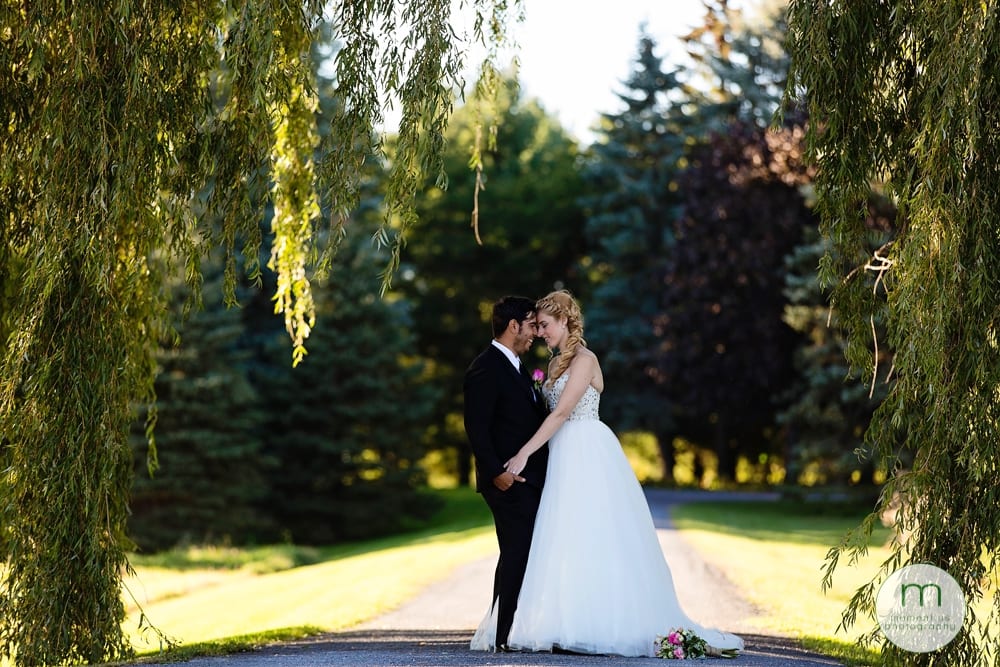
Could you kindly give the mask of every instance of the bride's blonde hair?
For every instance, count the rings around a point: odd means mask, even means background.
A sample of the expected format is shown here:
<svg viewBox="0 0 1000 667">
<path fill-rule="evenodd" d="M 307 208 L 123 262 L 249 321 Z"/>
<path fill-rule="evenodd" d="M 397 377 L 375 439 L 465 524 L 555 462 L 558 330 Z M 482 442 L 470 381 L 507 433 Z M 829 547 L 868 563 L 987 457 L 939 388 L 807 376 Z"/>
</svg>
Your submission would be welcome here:
<svg viewBox="0 0 1000 667">
<path fill-rule="evenodd" d="M 583 316 L 579 305 L 567 290 L 558 290 L 550 293 L 536 302 L 536 314 L 545 313 L 556 318 L 566 318 L 566 325 L 568 333 L 564 348 L 559 350 L 555 368 L 550 375 L 549 381 L 551 382 L 560 377 L 565 372 L 580 346 L 586 347 L 586 342 L 583 336 Z"/>
</svg>

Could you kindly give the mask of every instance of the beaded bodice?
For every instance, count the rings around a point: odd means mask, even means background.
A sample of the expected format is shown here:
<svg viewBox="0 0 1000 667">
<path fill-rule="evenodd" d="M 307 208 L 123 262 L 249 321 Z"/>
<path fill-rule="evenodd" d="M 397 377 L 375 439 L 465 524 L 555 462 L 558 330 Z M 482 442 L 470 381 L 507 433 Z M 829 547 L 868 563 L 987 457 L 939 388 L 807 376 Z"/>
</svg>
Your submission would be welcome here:
<svg viewBox="0 0 1000 667">
<path fill-rule="evenodd" d="M 585 420 L 590 419 L 595 420 L 599 419 L 599 412 L 600 394 L 593 386 L 589 385 L 569 415 L 568 420 Z M 569 373 L 565 373 L 552 383 L 543 384 L 542 390 L 550 411 L 555 408 L 564 390 L 569 377 Z"/>
</svg>

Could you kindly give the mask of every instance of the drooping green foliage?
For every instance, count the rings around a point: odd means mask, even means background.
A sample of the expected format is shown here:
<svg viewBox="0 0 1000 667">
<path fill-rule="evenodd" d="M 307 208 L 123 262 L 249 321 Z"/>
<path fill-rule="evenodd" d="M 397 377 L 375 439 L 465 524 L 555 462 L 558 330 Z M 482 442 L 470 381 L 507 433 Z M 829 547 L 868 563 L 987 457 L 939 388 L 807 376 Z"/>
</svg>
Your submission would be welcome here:
<svg viewBox="0 0 1000 667">
<path fill-rule="evenodd" d="M 885 467 L 893 472 L 875 511 L 828 556 L 828 577 L 842 557 L 864 552 L 877 514 L 896 498 L 904 500 L 899 519 L 912 538 L 897 548 L 870 583 L 858 590 L 843 618 L 846 625 L 874 615 L 874 595 L 887 574 L 905 563 L 927 562 L 949 571 L 972 601 L 984 595 L 987 578 L 1000 564 L 1000 521 L 995 463 L 1000 453 L 1000 345 L 997 338 L 1000 292 L 995 268 L 1000 260 L 1000 236 L 996 222 L 1000 208 L 1000 108 L 995 104 L 1000 86 L 1000 14 L 994 4 L 968 0 L 867 3 L 794 0 L 789 15 L 792 73 L 789 94 L 804 93 L 812 120 L 811 157 L 818 169 L 817 198 L 830 248 L 821 265 L 821 275 L 848 336 L 847 356 L 852 365 L 869 375 L 873 368 L 871 315 L 879 305 L 862 273 L 880 277 L 886 293 L 886 342 L 894 351 L 894 380 L 866 435 Z M 1000 596 L 994 592 L 989 620 L 968 613 L 963 630 L 950 644 L 932 653 L 908 653 L 885 641 L 876 627 L 870 637 L 883 645 L 883 665 L 996 664 L 996 624 L 1000 615 Z M 867 248 L 864 203 L 872 183 L 882 183 L 899 209 L 901 224 L 894 240 L 874 253 Z M 912 455 L 912 466 L 900 466 L 901 449 Z"/>
<path fill-rule="evenodd" d="M 0 237 L 0 357 L 5 348 L 9 330 L 8 324 L 10 312 L 2 306 L 9 303 L 14 293 L 14 285 L 11 278 L 19 272 L 13 264 L 17 256 L 10 252 L 1 235 Z M 4 524 L 0 524 L 0 563 L 6 562 L 7 558 L 8 531 Z M 0 470 L 6 470 L 9 466 L 9 461 L 7 457 L 9 452 L 6 436 L 0 435 Z M 7 480 L 5 475 L 0 474 L 0 500 L 7 497 Z M 0 235 L 6 231 L 6 227 L 0 224 Z"/>
<path fill-rule="evenodd" d="M 158 327 L 156 316 L 158 271 L 147 260 L 173 226 L 179 252 L 193 251 L 186 217 L 170 215 L 173 199 L 160 193 L 189 186 L 191 178 L 178 170 L 170 154 L 187 148 L 192 116 L 173 111 L 192 108 L 199 85 L 188 69 L 162 65 L 189 60 L 204 66 L 204 25 L 189 25 L 182 12 L 140 11 L 117 17 L 96 4 L 64 5 L 40 2 L 25 8 L 4 4 L 0 73 L 1 119 L 0 218 L 7 247 L 20 260 L 15 292 L 4 305 L 11 331 L 0 373 L 0 436 L 9 443 L 2 520 L 8 531 L 8 563 L 0 596 L 0 651 L 26 665 L 101 661 L 128 651 L 119 626 L 124 616 L 118 580 L 126 565 L 125 516 L 132 460 L 125 438 L 132 418 L 131 400 L 149 398 L 150 378 L 149 342 Z M 177 43 L 171 36 L 176 30 L 195 38 Z M 151 119 L 155 125 L 127 122 L 136 117 Z M 143 58 L 156 59 L 157 69 L 142 65 Z"/>
<path fill-rule="evenodd" d="M 240 308 L 227 307 L 222 300 L 222 264 L 214 257 L 203 262 L 203 306 L 179 325 L 180 340 L 165 341 L 156 354 L 158 468 L 152 477 L 147 474 L 141 423 L 136 421 L 132 442 L 136 463 L 129 518 L 130 536 L 144 553 L 185 543 L 246 544 L 294 540 L 298 544 L 326 544 L 385 534 L 422 515 L 429 508 L 419 491 L 425 480 L 416 463 L 424 452 L 422 436 L 437 386 L 427 382 L 412 342 L 406 301 L 379 297 L 378 272 L 385 267 L 386 255 L 372 247 L 367 233 L 354 233 L 344 240 L 328 279 L 313 285 L 319 325 L 310 340 L 308 361 L 293 368 L 287 360 L 288 341 L 281 318 L 273 313 L 274 272 L 262 269 L 263 290 L 239 285 Z M 187 303 L 187 289 L 171 282 L 172 305 L 179 313 Z M 371 206 L 366 217 L 378 217 L 377 207 Z"/>
<path fill-rule="evenodd" d="M 400 143 L 386 200 L 400 240 L 412 216 L 412 194 L 440 164 L 443 122 L 450 110 L 452 76 L 461 71 L 461 36 L 449 28 L 451 1 L 338 3 L 330 8 L 335 34 L 345 47 L 335 61 L 339 93 L 348 112 L 330 134 L 324 163 L 316 164 L 315 94 L 309 53 L 327 3 L 256 0 L 209 2 L 183 0 L 165 5 L 136 1 L 4 2 L 0 9 L 0 258 L 4 261 L 3 325 L 9 333 L 0 367 L 0 441 L 4 448 L 2 522 L 7 540 L 7 565 L 0 590 L 0 651 L 25 665 L 105 661 L 129 654 L 121 630 L 120 575 L 127 566 L 125 525 L 132 464 L 127 439 L 134 403 L 153 399 L 153 348 L 168 324 L 162 278 L 180 265 L 196 290 L 203 247 L 222 246 L 228 254 L 226 288 L 232 298 L 238 271 L 234 242 L 246 238 L 248 258 L 255 258 L 262 201 L 251 195 L 267 189 L 275 209 L 270 263 L 278 273 L 276 306 L 285 316 L 295 362 L 301 359 L 314 316 L 309 276 L 317 258 L 318 207 L 328 201 L 334 226 L 356 200 L 356 179 L 387 96 L 395 94 L 402 112 Z M 476 15 L 489 17 L 487 35 L 503 35 L 508 2 L 473 0 Z M 223 220 L 219 233 L 204 221 Z M 158 251 L 165 259 L 163 267 L 151 260 Z"/>
<path fill-rule="evenodd" d="M 213 256 L 202 263 L 203 305 L 179 325 L 180 341 L 166 341 L 157 352 L 157 416 L 158 468 L 154 476 L 147 475 L 138 430 L 132 441 L 138 464 L 131 502 L 130 533 L 143 551 L 173 546 L 180 542 L 243 544 L 292 539 L 298 542 L 325 543 L 383 534 L 402 525 L 426 508 L 418 489 L 424 480 L 413 464 L 423 451 L 418 426 L 425 424 L 433 387 L 418 375 L 421 365 L 408 346 L 407 304 L 393 297 L 391 306 L 372 295 L 378 288 L 377 272 L 387 264 L 387 250 L 375 251 L 369 238 L 380 222 L 380 197 L 374 192 L 386 177 L 381 160 L 371 155 L 356 185 L 360 199 L 348 223 L 336 232 L 330 245 L 342 247 L 325 280 L 311 285 L 321 325 L 309 339 L 309 363 L 293 368 L 287 361 L 287 334 L 272 305 L 278 278 L 270 268 L 261 268 L 258 290 L 244 278 L 231 294 L 242 306 L 228 309 L 222 297 L 222 264 Z M 316 62 L 317 134 L 327 138 L 342 109 L 335 83 L 321 65 L 330 52 L 328 34 L 312 50 Z M 169 282 L 178 319 L 191 305 L 183 285 Z M 271 245 L 271 208 L 260 225 L 264 245 Z M 402 391 L 392 383 L 405 380 L 411 384 Z M 257 265 L 267 264 L 267 251 L 262 250 Z M 409 397 L 402 407 L 393 393 Z M 385 391 L 370 390 L 383 381 Z"/>
</svg>

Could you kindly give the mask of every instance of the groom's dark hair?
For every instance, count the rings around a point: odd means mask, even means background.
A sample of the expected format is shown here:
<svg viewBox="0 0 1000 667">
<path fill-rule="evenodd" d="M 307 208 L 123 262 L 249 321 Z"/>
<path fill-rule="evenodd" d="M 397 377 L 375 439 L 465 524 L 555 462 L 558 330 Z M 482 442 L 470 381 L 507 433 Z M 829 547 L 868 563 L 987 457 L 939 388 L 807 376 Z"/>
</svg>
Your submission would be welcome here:
<svg viewBox="0 0 1000 667">
<path fill-rule="evenodd" d="M 520 323 L 535 312 L 535 304 L 534 300 L 519 296 L 504 296 L 494 303 L 492 311 L 492 328 L 494 337 L 499 337 L 507 327 L 510 321 L 514 320 Z"/>
</svg>

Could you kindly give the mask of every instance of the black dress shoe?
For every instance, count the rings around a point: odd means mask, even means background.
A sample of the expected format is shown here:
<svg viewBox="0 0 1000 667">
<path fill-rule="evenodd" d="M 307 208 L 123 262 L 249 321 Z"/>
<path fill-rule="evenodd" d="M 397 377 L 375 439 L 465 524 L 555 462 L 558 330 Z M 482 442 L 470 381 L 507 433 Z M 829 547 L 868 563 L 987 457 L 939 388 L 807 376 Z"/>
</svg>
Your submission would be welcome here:
<svg viewBox="0 0 1000 667">
<path fill-rule="evenodd" d="M 503 644 L 495 646 L 495 652 L 500 653 L 508 653 L 515 652 L 514 649 L 510 648 L 507 644 Z"/>
</svg>

